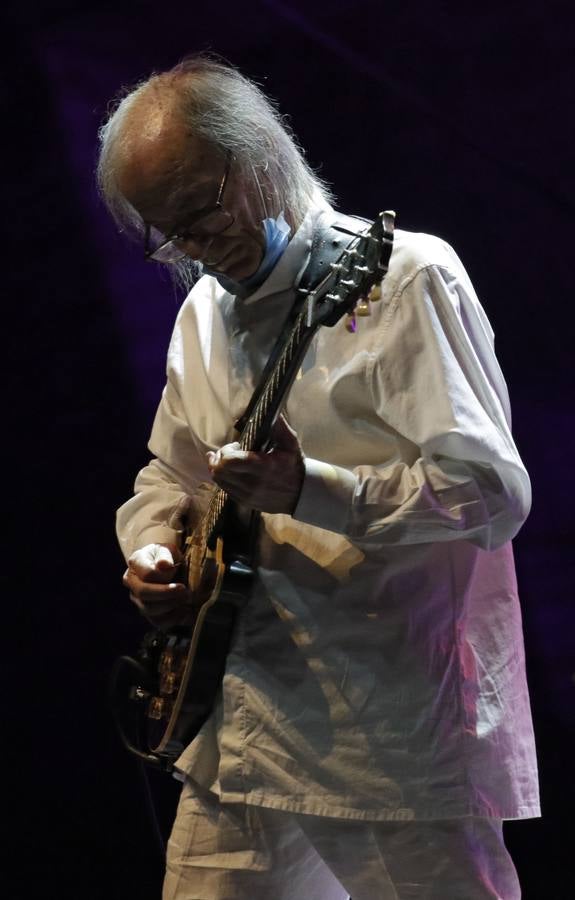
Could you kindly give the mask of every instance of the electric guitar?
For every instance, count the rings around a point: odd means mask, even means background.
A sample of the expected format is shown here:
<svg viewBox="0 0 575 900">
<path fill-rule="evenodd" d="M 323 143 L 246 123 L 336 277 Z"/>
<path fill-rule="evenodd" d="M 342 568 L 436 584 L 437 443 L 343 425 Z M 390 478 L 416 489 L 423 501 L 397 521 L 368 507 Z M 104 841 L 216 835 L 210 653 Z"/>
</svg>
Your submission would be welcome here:
<svg viewBox="0 0 575 900">
<path fill-rule="evenodd" d="M 113 668 L 111 683 L 112 706 L 124 745 L 141 759 L 168 770 L 210 715 L 222 678 L 236 614 L 249 595 L 253 572 L 250 552 L 233 541 L 234 504 L 222 488 L 214 488 L 206 513 L 194 527 L 184 533 L 184 572 L 192 599 L 183 624 L 166 632 L 157 630 L 146 634 L 136 659 L 123 655 Z M 356 331 L 356 316 L 370 315 L 370 303 L 381 298 L 381 282 L 387 271 L 393 243 L 395 213 L 389 211 L 381 213 L 372 225 L 357 233 L 348 233 L 348 244 L 316 287 L 306 291 L 269 362 L 247 411 L 237 424 L 242 450 L 262 450 L 268 446 L 272 429 L 312 339 L 321 326 L 333 326 L 345 315 L 347 330 Z"/>
</svg>

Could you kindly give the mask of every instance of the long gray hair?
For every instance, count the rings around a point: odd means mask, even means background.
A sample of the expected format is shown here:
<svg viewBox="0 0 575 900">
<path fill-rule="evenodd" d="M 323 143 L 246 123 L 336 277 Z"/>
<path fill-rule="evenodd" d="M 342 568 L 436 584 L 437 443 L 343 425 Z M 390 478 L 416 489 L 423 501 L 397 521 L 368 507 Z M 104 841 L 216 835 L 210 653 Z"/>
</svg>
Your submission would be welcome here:
<svg viewBox="0 0 575 900">
<path fill-rule="evenodd" d="M 296 226 L 301 223 L 310 204 L 315 201 L 330 201 L 330 191 L 311 169 L 290 128 L 273 103 L 258 87 L 234 68 L 204 55 L 197 55 L 186 59 L 169 71 L 152 76 L 121 95 L 112 106 L 107 120 L 100 129 L 100 152 L 97 170 L 98 184 L 102 197 L 121 230 L 136 237 L 142 237 L 143 223 L 139 215 L 123 196 L 118 185 L 118 170 L 129 117 L 136 104 L 152 89 L 168 90 L 176 99 L 176 110 L 187 132 L 205 139 L 221 151 L 231 153 L 245 179 L 251 171 L 277 215 L 282 210 L 290 213 Z M 189 287 L 198 274 L 198 266 L 187 260 L 170 268 L 178 281 Z"/>
</svg>

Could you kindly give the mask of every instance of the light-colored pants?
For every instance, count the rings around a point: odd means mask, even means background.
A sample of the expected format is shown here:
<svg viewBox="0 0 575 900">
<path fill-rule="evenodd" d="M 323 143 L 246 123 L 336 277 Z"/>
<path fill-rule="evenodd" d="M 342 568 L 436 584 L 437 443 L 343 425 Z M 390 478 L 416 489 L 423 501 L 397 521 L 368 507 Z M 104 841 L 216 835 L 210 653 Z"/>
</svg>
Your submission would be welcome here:
<svg viewBox="0 0 575 900">
<path fill-rule="evenodd" d="M 294 814 L 260 807 L 220 803 L 216 797 L 185 782 L 168 850 L 163 900 L 347 900 L 349 893 L 354 900 L 519 900 L 521 893 L 515 869 L 503 842 L 501 820 L 474 818 L 399 823 L 365 822 Z"/>
</svg>

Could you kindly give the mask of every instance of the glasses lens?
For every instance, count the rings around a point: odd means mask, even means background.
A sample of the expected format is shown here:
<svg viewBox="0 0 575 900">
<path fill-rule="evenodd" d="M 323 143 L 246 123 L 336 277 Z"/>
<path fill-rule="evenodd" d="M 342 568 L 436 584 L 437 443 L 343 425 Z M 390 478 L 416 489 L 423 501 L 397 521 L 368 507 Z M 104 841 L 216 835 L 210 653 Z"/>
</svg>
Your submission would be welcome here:
<svg viewBox="0 0 575 900">
<path fill-rule="evenodd" d="M 151 226 L 149 233 L 148 242 L 149 252 L 147 257 L 163 263 L 169 263 L 181 260 L 186 254 L 186 244 L 195 240 L 200 240 L 220 234 L 233 224 L 234 216 L 225 210 L 218 208 L 200 216 L 193 224 L 184 229 L 172 240 L 166 242 L 166 236 Z"/>
<path fill-rule="evenodd" d="M 173 262 L 181 259 L 184 254 L 181 248 L 176 245 L 173 241 L 166 242 L 166 236 L 161 232 L 152 226 L 150 226 L 147 231 L 146 252 L 146 257 L 161 262 Z"/>
<path fill-rule="evenodd" d="M 167 263 L 176 262 L 180 260 L 186 255 L 180 244 L 173 241 L 171 241 L 160 246 L 156 249 L 151 251 L 148 257 L 158 262 Z"/>
</svg>

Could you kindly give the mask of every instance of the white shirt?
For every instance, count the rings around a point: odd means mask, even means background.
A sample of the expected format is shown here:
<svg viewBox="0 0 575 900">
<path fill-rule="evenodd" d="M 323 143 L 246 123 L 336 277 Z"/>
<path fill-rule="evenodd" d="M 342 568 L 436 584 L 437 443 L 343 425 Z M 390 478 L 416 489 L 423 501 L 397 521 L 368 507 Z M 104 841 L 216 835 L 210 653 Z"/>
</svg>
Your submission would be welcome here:
<svg viewBox="0 0 575 900">
<path fill-rule="evenodd" d="M 178 762 L 179 769 L 227 800 L 320 815 L 382 820 L 475 816 L 524 817 L 539 815 L 535 752 L 525 674 L 521 621 L 510 541 L 529 512 L 531 486 L 512 439 L 507 389 L 493 351 L 493 332 L 455 251 L 435 237 L 398 231 L 382 298 L 352 336 L 341 322 L 316 334 L 287 400 L 287 418 L 299 435 L 306 457 L 306 478 L 294 516 L 263 514 L 256 586 L 239 617 L 216 712 Z M 168 355 L 168 379 L 149 445 L 155 459 L 137 476 L 135 496 L 119 510 L 118 532 L 125 555 L 148 543 L 176 541 L 178 503 L 189 494 L 200 509 L 210 489 L 205 453 L 233 439 L 233 423 L 244 410 L 293 299 L 293 285 L 308 253 L 314 220 L 330 210 L 311 211 L 267 281 L 243 302 L 226 293 L 213 278 L 203 277 L 181 307 Z"/>
</svg>

